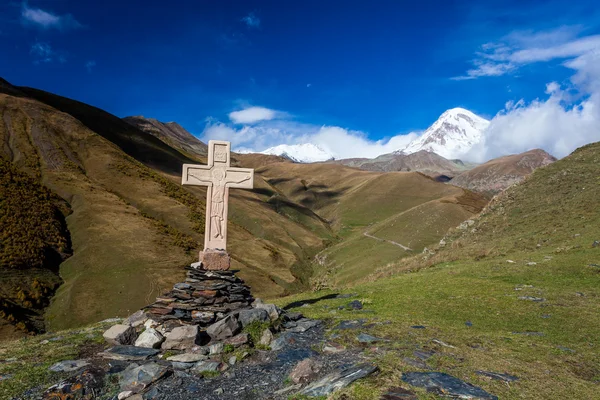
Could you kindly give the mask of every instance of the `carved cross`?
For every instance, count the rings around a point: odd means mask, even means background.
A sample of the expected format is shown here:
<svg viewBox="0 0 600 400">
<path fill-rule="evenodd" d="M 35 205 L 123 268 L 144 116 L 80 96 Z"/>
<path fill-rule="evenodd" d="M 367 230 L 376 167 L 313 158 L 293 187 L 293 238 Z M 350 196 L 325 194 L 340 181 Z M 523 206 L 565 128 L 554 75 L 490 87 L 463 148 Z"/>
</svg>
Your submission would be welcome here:
<svg viewBox="0 0 600 400">
<path fill-rule="evenodd" d="M 229 188 L 242 188 L 249 189 L 253 188 L 254 169 L 230 167 L 230 142 L 210 140 L 208 144 L 208 165 L 183 164 L 182 185 L 192 185 L 207 186 L 205 237 L 204 250 L 213 249 L 226 250 L 228 205 Z"/>
</svg>

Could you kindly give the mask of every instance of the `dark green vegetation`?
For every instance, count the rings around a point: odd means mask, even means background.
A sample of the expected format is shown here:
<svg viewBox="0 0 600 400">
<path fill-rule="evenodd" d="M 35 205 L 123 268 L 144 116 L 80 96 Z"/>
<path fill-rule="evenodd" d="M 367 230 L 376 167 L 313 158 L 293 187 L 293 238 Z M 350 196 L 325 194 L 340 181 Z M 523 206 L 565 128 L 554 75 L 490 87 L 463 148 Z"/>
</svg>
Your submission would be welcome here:
<svg viewBox="0 0 600 400">
<path fill-rule="evenodd" d="M 46 324 L 52 330 L 80 326 L 110 317 L 126 315 L 151 302 L 159 294 L 183 278 L 183 266 L 196 260 L 204 229 L 205 188 L 180 186 L 181 164 L 186 163 L 205 163 L 201 145 L 173 124 L 136 122 L 135 126 L 102 110 L 79 102 L 31 88 L 14 87 L 3 80 L 0 84 L 0 142 L 4 143 L 0 155 L 3 161 L 54 193 L 70 211 L 66 219 L 73 255 L 60 264 L 60 277 L 65 281 L 57 291 L 46 313 Z M 235 268 L 257 296 L 274 297 L 305 290 L 313 279 L 319 284 L 350 283 L 393 261 L 411 254 L 389 241 L 404 240 L 384 231 L 381 240 L 363 236 L 372 226 L 384 229 L 388 219 L 394 223 L 408 223 L 417 215 L 409 211 L 428 204 L 445 204 L 444 219 L 425 228 L 420 240 L 410 244 L 415 252 L 439 239 L 448 228 L 471 216 L 483 206 L 485 200 L 462 189 L 440 184 L 419 173 L 375 173 L 330 164 L 296 165 L 274 156 L 233 154 L 232 163 L 237 166 L 256 168 L 255 190 L 231 190 L 228 248 Z M 17 278 L 2 279 L 2 285 L 17 294 Z M 40 275 L 28 262 L 31 279 Z M 461 204 L 459 199 L 475 197 L 471 204 Z M 363 262 L 372 254 L 378 255 L 367 264 Z M 14 193 L 12 201 L 19 202 L 19 193 Z M 45 302 L 52 291 L 45 291 Z M 343 245 L 351 240 L 358 244 Z"/>
<path fill-rule="evenodd" d="M 597 167 L 600 162 L 600 142 L 579 149 L 568 157 L 536 171 L 522 183 L 510 188 L 491 202 L 471 226 L 454 230 L 447 237 L 445 246 L 437 248 L 434 255 L 420 255 L 383 268 L 367 282 L 355 286 L 351 289 L 373 314 L 336 310 L 349 300 L 321 300 L 300 309 L 307 315 L 335 320 L 361 318 L 390 322 L 371 329 L 369 333 L 392 340 L 373 355 L 383 372 L 377 377 L 349 388 L 350 399 L 377 399 L 387 387 L 404 385 L 400 379 L 401 373 L 420 369 L 406 363 L 405 358 L 414 358 L 413 352 L 417 347 L 436 353 L 427 362 L 433 370 L 445 372 L 479 386 L 503 399 L 596 399 L 600 380 L 599 331 L 600 321 L 600 246 L 593 243 L 600 240 L 600 178 Z M 517 375 L 519 380 L 508 385 L 476 374 L 477 369 Z M 280 305 L 307 299 L 316 299 L 332 294 L 331 290 L 314 293 L 307 293 L 279 300 Z M 356 343 L 355 336 L 360 330 L 344 333 L 343 342 Z M 436 398 L 418 389 L 420 398 Z M 423 325 L 426 329 L 413 329 L 414 325 Z"/>
<path fill-rule="evenodd" d="M 0 157 L 0 264 L 4 267 L 0 272 L 2 282 L 11 283 L 0 285 L 0 335 L 6 337 L 12 336 L 12 324 L 22 331 L 41 331 L 43 327 L 42 312 L 60 282 L 58 271 L 60 263 L 71 253 L 69 233 L 66 226 L 65 215 L 70 211 L 63 201 L 40 183 L 23 172 L 19 171 L 9 162 Z"/>
<path fill-rule="evenodd" d="M 110 327 L 111 323 L 98 323 L 79 330 L 68 330 L 62 331 L 58 334 L 42 334 L 0 344 L 0 357 L 4 362 L 0 364 L 0 375 L 11 375 L 10 379 L 0 381 L 0 399 L 18 398 L 26 389 L 38 386 L 46 388 L 69 376 L 69 373 L 53 372 L 48 369 L 55 363 L 64 360 L 72 360 L 90 356 L 99 351 L 104 345 L 103 332 Z"/>
<path fill-rule="evenodd" d="M 17 170 L 6 159 L 0 159 L 0 262 L 4 267 L 22 269 L 30 267 L 56 269 L 66 254 L 70 252 L 70 244 L 63 214 L 56 203 L 60 203 L 60 198 L 26 174 Z"/>
</svg>

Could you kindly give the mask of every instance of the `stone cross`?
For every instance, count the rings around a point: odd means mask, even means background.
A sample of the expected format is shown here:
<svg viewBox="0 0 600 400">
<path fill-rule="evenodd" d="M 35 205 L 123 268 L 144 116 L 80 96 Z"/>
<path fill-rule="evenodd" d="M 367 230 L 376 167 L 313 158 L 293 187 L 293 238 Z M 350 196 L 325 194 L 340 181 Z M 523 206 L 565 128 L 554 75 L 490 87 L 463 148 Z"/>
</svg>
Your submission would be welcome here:
<svg viewBox="0 0 600 400">
<path fill-rule="evenodd" d="M 201 255 L 201 262 L 203 254 L 214 250 L 226 252 L 228 203 L 229 188 L 242 188 L 249 189 L 253 188 L 254 169 L 230 167 L 230 142 L 210 140 L 208 144 L 208 165 L 183 164 L 182 185 L 192 185 L 207 186 L 206 214 L 204 251 Z M 214 268 L 218 270 L 227 268 Z"/>
</svg>

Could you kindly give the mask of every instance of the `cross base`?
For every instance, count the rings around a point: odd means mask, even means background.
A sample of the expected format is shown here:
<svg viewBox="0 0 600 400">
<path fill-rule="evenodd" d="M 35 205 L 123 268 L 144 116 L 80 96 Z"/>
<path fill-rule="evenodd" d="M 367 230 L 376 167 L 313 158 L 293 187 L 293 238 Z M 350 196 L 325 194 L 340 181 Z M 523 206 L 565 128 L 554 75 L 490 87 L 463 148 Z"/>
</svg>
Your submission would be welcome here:
<svg viewBox="0 0 600 400">
<path fill-rule="evenodd" d="M 205 270 L 230 270 L 230 257 L 228 253 L 224 250 L 212 249 L 205 249 L 204 251 L 200 251 L 199 256 L 199 260 L 201 263 L 201 268 Z"/>
</svg>

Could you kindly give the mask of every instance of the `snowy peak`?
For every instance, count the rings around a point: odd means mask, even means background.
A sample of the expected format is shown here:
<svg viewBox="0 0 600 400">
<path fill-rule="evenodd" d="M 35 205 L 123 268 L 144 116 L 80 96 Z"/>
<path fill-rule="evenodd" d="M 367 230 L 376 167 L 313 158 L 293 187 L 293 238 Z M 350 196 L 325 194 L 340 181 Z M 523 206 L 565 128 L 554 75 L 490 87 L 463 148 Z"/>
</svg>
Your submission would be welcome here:
<svg viewBox="0 0 600 400">
<path fill-rule="evenodd" d="M 480 142 L 484 131 L 489 124 L 488 120 L 478 116 L 470 111 L 462 108 L 454 108 L 446 111 L 421 136 L 410 143 L 406 148 L 398 150 L 398 153 L 411 154 L 423 150 L 436 153 L 448 159 L 459 158 L 465 154 L 476 144 Z"/>
<path fill-rule="evenodd" d="M 280 145 L 266 149 L 260 154 L 275 155 L 286 157 L 296 162 L 307 163 L 325 161 L 334 159 L 333 155 L 332 155 L 314 144 L 308 143 L 303 144 L 291 145 Z"/>
</svg>

